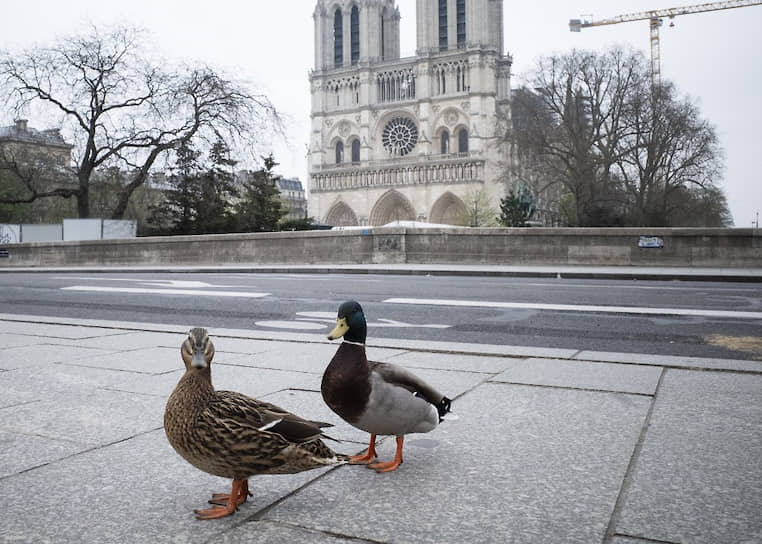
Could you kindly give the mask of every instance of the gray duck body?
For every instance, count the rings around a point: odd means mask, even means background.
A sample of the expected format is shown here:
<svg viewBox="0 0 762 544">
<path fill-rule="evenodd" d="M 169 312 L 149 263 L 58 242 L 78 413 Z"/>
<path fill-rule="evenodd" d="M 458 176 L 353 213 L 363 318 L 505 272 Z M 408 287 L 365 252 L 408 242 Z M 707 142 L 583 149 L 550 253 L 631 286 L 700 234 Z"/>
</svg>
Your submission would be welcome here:
<svg viewBox="0 0 762 544">
<path fill-rule="evenodd" d="M 400 436 L 411 433 L 425 433 L 435 429 L 440 420 L 440 414 L 434 404 L 444 397 L 413 374 L 403 368 L 393 364 L 367 361 L 364 345 L 342 342 L 325 371 L 321 386 L 321 393 L 327 405 L 343 419 L 352 425 L 371 434 Z"/>
</svg>

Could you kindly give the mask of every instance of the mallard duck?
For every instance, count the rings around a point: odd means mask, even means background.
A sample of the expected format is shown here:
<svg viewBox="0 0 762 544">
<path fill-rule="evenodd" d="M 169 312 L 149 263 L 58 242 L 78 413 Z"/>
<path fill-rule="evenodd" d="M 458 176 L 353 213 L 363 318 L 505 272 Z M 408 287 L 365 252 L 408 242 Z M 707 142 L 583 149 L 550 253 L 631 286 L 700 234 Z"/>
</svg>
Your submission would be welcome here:
<svg viewBox="0 0 762 544">
<path fill-rule="evenodd" d="M 327 423 L 305 420 L 277 406 L 235 392 L 214 390 L 211 378 L 211 364 L 215 351 L 206 329 L 193 327 L 181 347 L 181 354 L 186 370 L 167 402 L 164 417 L 164 427 L 167 438 L 177 453 L 195 467 L 214 475 L 232 479 L 232 489 L 230 494 L 213 494 L 209 503 L 216 506 L 195 511 L 199 519 L 212 519 L 232 515 L 249 496 L 248 477 L 259 474 L 287 474 L 346 462 L 346 456 L 335 453 L 320 440 L 322 427 L 332 426 Z"/>
<path fill-rule="evenodd" d="M 350 464 L 365 464 L 379 472 L 389 472 L 397 469 L 402 462 L 404 435 L 411 433 L 426 433 L 436 428 L 450 410 L 451 400 L 405 369 L 389 363 L 369 362 L 366 357 L 365 346 L 367 327 L 362 307 L 355 301 L 347 301 L 339 307 L 336 326 L 328 336 L 329 340 L 345 338 L 323 374 L 321 392 L 326 404 L 343 419 L 355 427 L 370 433 L 368 450 L 364 455 L 350 456 Z M 394 435 L 396 439 L 396 451 L 393 461 L 373 463 L 376 456 L 375 444 L 377 435 Z"/>
</svg>

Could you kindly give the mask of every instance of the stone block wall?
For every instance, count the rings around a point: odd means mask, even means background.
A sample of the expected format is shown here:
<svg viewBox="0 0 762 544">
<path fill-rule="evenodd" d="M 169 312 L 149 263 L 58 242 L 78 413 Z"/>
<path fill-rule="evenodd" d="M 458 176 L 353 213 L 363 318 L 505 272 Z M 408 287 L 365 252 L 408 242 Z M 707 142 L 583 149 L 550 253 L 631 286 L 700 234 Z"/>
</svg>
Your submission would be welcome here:
<svg viewBox="0 0 762 544">
<path fill-rule="evenodd" d="M 199 266 L 261 264 L 455 264 L 538 265 L 648 266 L 686 266 L 748 268 L 762 267 L 762 237 L 757 229 L 725 229 L 555 228 L 501 229 L 459 228 L 455 229 L 394 227 L 349 230 L 161 237 L 104 240 L 24 243 L 0 246 L 0 267 L 167 265 Z M 645 237 L 659 247 L 642 247 Z"/>
</svg>

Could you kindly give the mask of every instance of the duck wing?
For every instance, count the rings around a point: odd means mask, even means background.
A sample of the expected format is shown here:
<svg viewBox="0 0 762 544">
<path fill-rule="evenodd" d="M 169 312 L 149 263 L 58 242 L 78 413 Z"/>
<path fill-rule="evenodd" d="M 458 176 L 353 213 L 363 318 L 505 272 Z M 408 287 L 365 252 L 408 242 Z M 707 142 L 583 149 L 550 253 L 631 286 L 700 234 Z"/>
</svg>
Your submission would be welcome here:
<svg viewBox="0 0 762 544">
<path fill-rule="evenodd" d="M 399 366 L 390 363 L 374 362 L 370 362 L 371 373 L 374 373 L 380 377 L 387 383 L 403 388 L 420 397 L 436 407 L 439 413 L 441 419 L 445 413 L 450 411 L 451 400 L 438 391 L 411 372 Z"/>
<path fill-rule="evenodd" d="M 217 391 L 214 402 L 209 403 L 207 410 L 213 418 L 247 428 L 253 431 L 265 431 L 277 434 L 292 443 L 305 443 L 321 437 L 322 433 L 321 427 L 331 427 L 330 423 L 306 420 L 276 405 L 249 397 L 239 393 L 228 391 Z"/>
</svg>

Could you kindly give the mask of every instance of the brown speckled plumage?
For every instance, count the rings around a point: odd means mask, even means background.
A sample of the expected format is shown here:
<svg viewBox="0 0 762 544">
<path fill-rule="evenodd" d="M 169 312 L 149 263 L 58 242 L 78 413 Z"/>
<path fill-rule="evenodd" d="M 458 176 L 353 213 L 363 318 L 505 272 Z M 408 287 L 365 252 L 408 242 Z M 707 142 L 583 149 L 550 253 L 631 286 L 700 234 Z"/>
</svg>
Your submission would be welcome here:
<svg viewBox="0 0 762 544">
<path fill-rule="evenodd" d="M 212 385 L 210 366 L 214 353 L 214 347 L 205 329 L 191 329 L 180 350 L 187 369 L 168 400 L 164 417 L 164 427 L 167 438 L 174 449 L 192 465 L 213 475 L 244 481 L 256 474 L 287 474 L 344 462 L 347 457 L 335 453 L 320 440 L 321 428 L 328 424 L 303 419 L 277 406 L 232 391 L 216 391 Z"/>
</svg>

